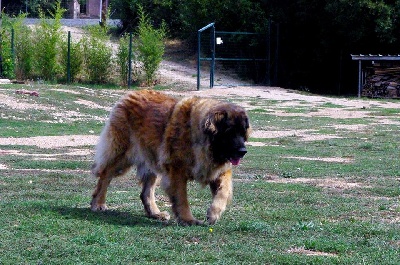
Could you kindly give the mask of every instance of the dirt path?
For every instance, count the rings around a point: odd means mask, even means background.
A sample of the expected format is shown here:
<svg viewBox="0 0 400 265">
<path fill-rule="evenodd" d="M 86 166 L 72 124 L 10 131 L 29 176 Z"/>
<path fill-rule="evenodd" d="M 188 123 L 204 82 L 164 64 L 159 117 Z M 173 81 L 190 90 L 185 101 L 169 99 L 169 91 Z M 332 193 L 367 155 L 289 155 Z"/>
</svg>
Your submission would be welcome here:
<svg viewBox="0 0 400 265">
<path fill-rule="evenodd" d="M 365 117 L 369 114 L 368 109 L 372 107 L 389 108 L 400 108 L 400 102 L 378 102 L 370 100 L 360 99 L 332 98 L 322 96 L 301 94 L 285 89 L 273 87 L 231 87 L 229 88 L 223 88 L 205 89 L 198 91 L 168 91 L 167 93 L 178 96 L 193 96 L 225 98 L 258 99 L 277 100 L 282 102 L 279 106 L 294 108 L 308 106 L 309 108 L 320 107 L 311 112 L 301 113 L 289 113 L 276 108 L 276 106 L 271 107 L 270 114 L 278 116 L 330 117 L 333 118 L 361 118 Z M 98 137 L 93 135 L 75 135 L 71 136 L 46 136 L 22 138 L 0 138 L 0 145 L 34 145 L 40 148 L 53 148 L 92 145 L 96 144 Z M 334 135 L 320 135 L 311 130 L 267 131 L 259 130 L 254 130 L 252 136 L 256 138 L 276 138 L 295 135 L 306 141 L 322 140 L 332 138 L 338 138 Z M 5 90 L 0 89 L 0 107 L 28 110 L 30 109 L 43 110 L 47 110 L 55 113 L 59 113 L 55 107 L 49 107 L 45 105 L 34 104 L 29 98 L 19 97 L 15 97 L 5 94 Z M 91 108 L 99 109 L 110 110 L 109 106 L 104 106 L 85 100 L 81 100 L 76 102 Z M 339 129 L 344 129 L 356 131 L 365 129 L 364 125 L 342 125 Z M 388 124 L 389 123 L 394 124 L 397 122 L 387 119 L 377 119 L 377 122 Z M 321 108 L 320 106 L 327 103 L 337 105 L 342 107 L 328 108 Z M 255 107 L 246 103 L 246 99 L 241 101 L 245 108 L 250 109 Z M 250 142 L 249 144 L 255 146 L 263 146 L 263 144 L 258 142 Z M 176 74 L 178 71 L 172 71 Z M 268 105 L 264 108 L 268 109 Z M 76 114 L 75 117 L 80 116 Z"/>
</svg>

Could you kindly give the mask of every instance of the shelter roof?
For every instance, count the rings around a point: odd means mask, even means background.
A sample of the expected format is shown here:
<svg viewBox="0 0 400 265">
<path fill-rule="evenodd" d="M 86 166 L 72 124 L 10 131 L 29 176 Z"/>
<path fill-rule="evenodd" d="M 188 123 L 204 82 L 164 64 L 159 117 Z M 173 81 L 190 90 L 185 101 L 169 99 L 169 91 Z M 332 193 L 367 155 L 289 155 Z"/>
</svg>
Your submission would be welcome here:
<svg viewBox="0 0 400 265">
<path fill-rule="evenodd" d="M 373 61 L 400 61 L 400 54 L 389 55 L 385 55 L 377 54 L 376 55 L 370 54 L 365 54 L 367 55 L 361 54 L 351 54 L 352 58 L 352 60 L 356 60 Z"/>
</svg>

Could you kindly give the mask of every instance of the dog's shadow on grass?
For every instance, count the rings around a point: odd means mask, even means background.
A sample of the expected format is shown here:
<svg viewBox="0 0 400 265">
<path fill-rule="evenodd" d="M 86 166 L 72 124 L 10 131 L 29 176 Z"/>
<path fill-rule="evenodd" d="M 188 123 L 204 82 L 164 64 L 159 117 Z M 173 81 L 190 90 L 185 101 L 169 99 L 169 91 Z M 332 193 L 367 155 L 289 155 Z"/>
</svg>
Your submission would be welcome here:
<svg viewBox="0 0 400 265">
<path fill-rule="evenodd" d="M 77 208 L 62 206 L 52 209 L 55 211 L 66 219 L 79 219 L 84 220 L 95 223 L 102 224 L 106 224 L 126 226 L 142 226 L 146 227 L 151 226 L 167 226 L 172 224 L 171 221 L 167 222 L 163 222 L 149 218 L 144 215 L 136 214 L 130 212 L 126 212 L 114 210 L 108 210 L 104 212 L 93 212 L 88 208 Z"/>
</svg>

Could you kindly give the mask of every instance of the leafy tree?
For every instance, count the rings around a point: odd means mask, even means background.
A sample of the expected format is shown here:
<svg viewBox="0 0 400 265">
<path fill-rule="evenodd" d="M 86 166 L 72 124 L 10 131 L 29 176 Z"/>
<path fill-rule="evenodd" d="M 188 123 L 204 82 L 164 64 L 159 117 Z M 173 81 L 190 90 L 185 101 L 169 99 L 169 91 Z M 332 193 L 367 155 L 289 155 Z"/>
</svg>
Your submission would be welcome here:
<svg viewBox="0 0 400 265">
<path fill-rule="evenodd" d="M 170 36 L 181 38 L 193 43 L 198 29 L 211 22 L 216 22 L 218 30 L 237 31 L 268 32 L 268 19 L 271 17 L 275 25 L 279 24 L 279 85 L 294 88 L 306 87 L 315 92 L 330 93 L 350 93 L 356 91 L 351 89 L 357 81 L 356 64 L 351 61 L 350 54 L 355 53 L 399 53 L 400 41 L 400 0 L 226 0 L 222 1 L 200 0 L 110 0 L 113 17 L 121 18 L 124 32 L 136 32 L 141 20 L 141 15 L 138 5 L 142 6 L 148 24 L 155 28 L 167 28 L 163 25 L 163 20 L 168 27 Z M 43 10 L 51 9 L 56 0 L 29 0 L 30 15 L 35 15 L 40 6 Z M 7 42 L 2 52 L 7 56 Z M 20 60 L 16 57 L 17 69 Z M 151 35 L 146 35 L 148 39 L 152 39 Z M 10 69 L 13 65 L 4 65 Z M 48 55 L 52 55 L 50 47 Z M 86 0 L 80 0 L 81 4 Z"/>
<path fill-rule="evenodd" d="M 291 3 L 283 3 L 277 11 L 282 26 L 281 55 L 281 61 L 285 68 L 284 76 L 288 77 L 282 85 L 296 87 L 305 86 L 316 92 L 331 93 L 338 93 L 342 89 L 348 87 L 356 88 L 356 78 L 355 63 L 350 60 L 350 53 L 391 53 L 396 42 L 395 25 L 395 13 L 392 5 L 382 1 L 357 0 L 353 1 L 344 0 L 322 1 L 309 0 L 305 1 L 298 0 Z M 346 94 L 352 90 L 347 88 Z"/>
<path fill-rule="evenodd" d="M 51 14 L 47 12 L 50 10 L 54 10 L 57 4 L 58 0 L 30 0 L 28 5 L 29 9 L 28 12 L 30 17 L 39 17 L 44 16 L 42 15 L 48 16 Z"/>
<path fill-rule="evenodd" d="M 313 91 L 326 93 L 351 92 L 350 87 L 356 87 L 356 66 L 350 57 L 350 53 L 399 53 L 400 41 L 400 0 L 226 0 L 222 1 L 200 0 L 188 0 L 184 1 L 176 0 L 114 0 L 113 4 L 123 20 L 124 26 L 136 27 L 139 20 L 137 2 L 141 2 L 153 25 L 160 25 L 162 20 L 165 20 L 172 36 L 194 41 L 198 29 L 211 22 L 215 22 L 219 30 L 238 31 L 267 32 L 268 26 L 268 18 L 272 18 L 275 24 L 279 24 L 279 74 L 280 78 L 279 85 L 297 88 L 306 87 Z"/>
<path fill-rule="evenodd" d="M 198 29 L 211 22 L 215 22 L 222 28 L 226 30 L 249 30 L 253 31 L 254 29 L 262 31 L 266 29 L 265 11 L 261 9 L 260 1 L 242 0 L 227 0 L 223 1 L 201 0 L 189 0 L 185 1 L 175 0 L 114 0 L 111 7 L 116 10 L 117 16 L 121 18 L 124 30 L 131 31 L 138 25 L 139 20 L 138 3 L 149 17 L 153 25 L 160 26 L 164 20 L 173 36 L 184 37 L 186 38 L 195 36 Z"/>
</svg>

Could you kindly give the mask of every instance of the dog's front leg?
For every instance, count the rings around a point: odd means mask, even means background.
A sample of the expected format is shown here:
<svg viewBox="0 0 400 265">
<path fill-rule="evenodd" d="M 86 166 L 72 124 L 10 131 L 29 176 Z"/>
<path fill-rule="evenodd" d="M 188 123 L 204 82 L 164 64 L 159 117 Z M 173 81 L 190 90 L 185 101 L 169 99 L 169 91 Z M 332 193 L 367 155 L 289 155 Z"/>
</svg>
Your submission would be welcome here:
<svg viewBox="0 0 400 265">
<path fill-rule="evenodd" d="M 221 214 L 225 211 L 227 204 L 232 198 L 233 191 L 232 186 L 232 170 L 230 169 L 223 173 L 214 181 L 210 183 L 210 188 L 213 196 L 213 200 L 211 205 L 207 212 L 207 220 L 209 224 L 213 224 L 220 218 Z"/>
<path fill-rule="evenodd" d="M 190 210 L 189 204 L 187 196 L 187 178 L 176 177 L 181 175 L 171 174 L 167 182 L 163 180 L 163 187 L 168 195 L 170 199 L 172 205 L 172 209 L 177 219 L 177 222 L 181 225 L 198 225 L 202 224 L 202 222 L 194 218 Z"/>
</svg>

